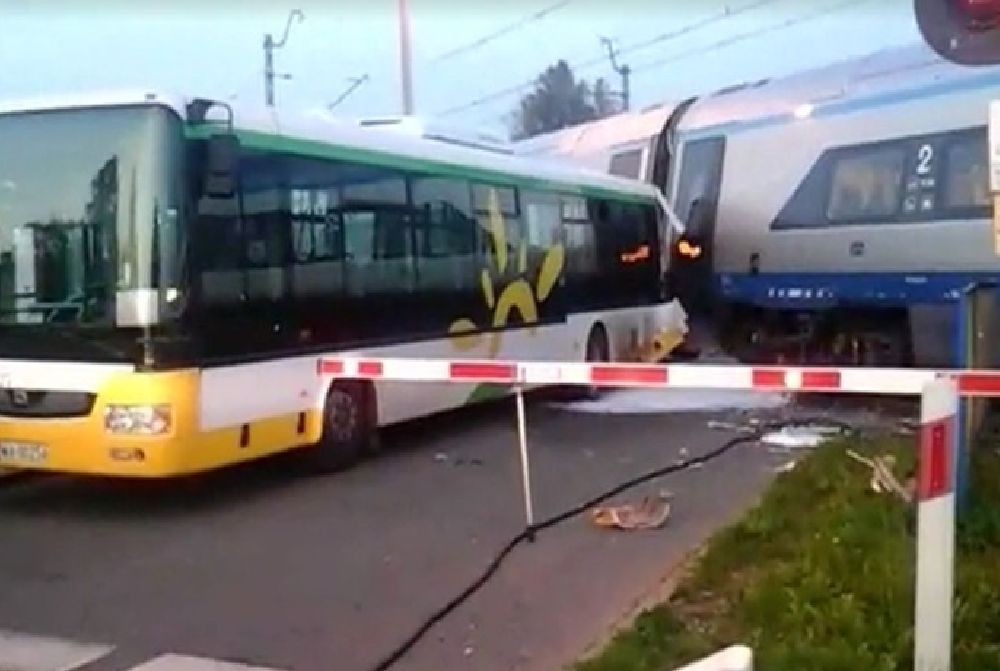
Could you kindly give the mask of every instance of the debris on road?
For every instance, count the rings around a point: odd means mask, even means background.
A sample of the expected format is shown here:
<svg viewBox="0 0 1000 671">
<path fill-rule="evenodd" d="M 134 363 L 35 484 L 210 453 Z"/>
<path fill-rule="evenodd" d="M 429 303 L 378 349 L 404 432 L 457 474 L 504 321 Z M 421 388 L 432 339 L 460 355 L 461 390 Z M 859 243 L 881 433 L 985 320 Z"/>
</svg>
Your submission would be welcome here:
<svg viewBox="0 0 1000 671">
<path fill-rule="evenodd" d="M 775 472 L 780 474 L 783 473 L 788 473 L 792 471 L 796 466 L 796 460 L 791 460 L 775 468 Z"/>
<path fill-rule="evenodd" d="M 795 449 L 811 449 L 817 447 L 833 435 L 842 433 L 842 429 L 839 427 L 810 424 L 799 426 L 784 426 L 779 430 L 766 433 L 760 438 L 760 443 L 780 448 Z"/>
<path fill-rule="evenodd" d="M 889 454 L 868 459 L 851 450 L 847 450 L 848 457 L 872 469 L 870 484 L 872 491 L 878 494 L 885 493 L 892 493 L 908 504 L 913 501 L 915 489 L 915 482 L 914 478 L 909 478 L 905 486 L 899 482 L 892 470 L 895 463 L 895 457 Z"/>
<path fill-rule="evenodd" d="M 591 519 L 595 525 L 604 528 L 616 528 L 622 530 L 642 530 L 660 528 L 667 522 L 671 511 L 671 507 L 667 496 L 662 492 L 657 496 L 648 496 L 643 498 L 638 505 L 630 504 L 624 504 L 612 506 L 601 506 L 593 509 Z"/>
<path fill-rule="evenodd" d="M 729 431 L 741 433 L 754 433 L 755 429 L 750 426 L 733 422 L 718 420 L 709 420 L 706 427 L 712 430 Z"/>
</svg>

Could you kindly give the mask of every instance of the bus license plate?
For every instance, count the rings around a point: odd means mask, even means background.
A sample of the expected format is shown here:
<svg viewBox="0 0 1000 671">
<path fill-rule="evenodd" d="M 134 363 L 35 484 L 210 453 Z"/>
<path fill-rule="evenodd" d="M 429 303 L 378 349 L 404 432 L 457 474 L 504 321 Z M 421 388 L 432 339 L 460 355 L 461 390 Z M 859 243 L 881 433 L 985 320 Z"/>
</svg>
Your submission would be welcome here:
<svg viewBox="0 0 1000 671">
<path fill-rule="evenodd" d="M 11 441 L 0 441 L 0 462 L 6 462 L 29 463 L 35 464 L 44 462 L 47 458 L 47 451 L 46 447 L 40 444 L 34 443 Z"/>
</svg>

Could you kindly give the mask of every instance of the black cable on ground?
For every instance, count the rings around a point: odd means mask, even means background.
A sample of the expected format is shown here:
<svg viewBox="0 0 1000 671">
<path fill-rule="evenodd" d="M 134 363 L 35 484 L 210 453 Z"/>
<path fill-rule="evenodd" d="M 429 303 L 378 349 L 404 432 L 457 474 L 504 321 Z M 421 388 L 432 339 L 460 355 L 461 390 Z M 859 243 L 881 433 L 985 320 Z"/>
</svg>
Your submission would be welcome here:
<svg viewBox="0 0 1000 671">
<path fill-rule="evenodd" d="M 374 667 L 374 671 L 386 671 L 406 655 L 427 633 L 435 625 L 460 606 L 487 583 L 498 570 L 505 559 L 518 545 L 527 540 L 532 540 L 537 533 L 557 525 L 586 511 L 625 491 L 655 479 L 703 465 L 720 457 L 739 445 L 760 440 L 765 433 L 787 427 L 821 424 L 835 426 L 845 433 L 853 432 L 851 425 L 829 418 L 800 418 L 786 421 L 763 424 L 752 433 L 734 437 L 715 449 L 696 457 L 648 472 L 625 482 L 567 511 L 550 518 L 522 531 L 511 539 L 495 557 L 480 577 L 459 594 L 431 616 L 400 646 Z"/>
</svg>

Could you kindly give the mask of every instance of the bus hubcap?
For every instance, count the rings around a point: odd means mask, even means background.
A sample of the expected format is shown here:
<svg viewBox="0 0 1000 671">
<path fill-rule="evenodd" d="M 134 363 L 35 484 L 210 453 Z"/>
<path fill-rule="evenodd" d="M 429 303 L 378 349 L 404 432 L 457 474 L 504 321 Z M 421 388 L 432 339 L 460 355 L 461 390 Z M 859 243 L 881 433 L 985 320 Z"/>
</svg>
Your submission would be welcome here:
<svg viewBox="0 0 1000 671">
<path fill-rule="evenodd" d="M 359 418 L 359 412 L 354 397 L 346 391 L 338 389 L 332 389 L 328 397 L 327 404 L 327 416 L 328 424 L 332 437 L 338 442 L 348 442 L 356 435 Z"/>
</svg>

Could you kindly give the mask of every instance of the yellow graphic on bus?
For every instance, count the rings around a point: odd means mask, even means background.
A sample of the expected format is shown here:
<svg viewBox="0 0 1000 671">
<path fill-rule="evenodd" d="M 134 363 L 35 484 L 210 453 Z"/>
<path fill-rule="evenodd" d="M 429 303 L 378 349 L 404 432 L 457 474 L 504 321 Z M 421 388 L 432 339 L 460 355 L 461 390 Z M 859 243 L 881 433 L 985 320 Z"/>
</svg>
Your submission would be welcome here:
<svg viewBox="0 0 1000 671">
<path fill-rule="evenodd" d="M 489 325 L 479 325 L 467 317 L 457 319 L 448 328 L 453 345 L 460 351 L 467 351 L 478 347 L 486 336 L 488 357 L 495 358 L 502 343 L 502 332 L 476 333 L 479 329 L 490 327 L 498 329 L 508 325 L 513 312 L 517 312 L 524 324 L 538 323 L 538 307 L 547 300 L 556 284 L 563 269 L 565 254 L 564 246 L 557 242 L 547 248 L 534 287 L 528 280 L 528 246 L 522 238 L 517 252 L 516 277 L 506 282 L 497 295 L 496 286 L 504 281 L 512 261 L 509 252 L 505 222 L 500 210 L 499 200 L 496 191 L 491 189 L 489 193 L 488 221 L 486 228 L 491 244 L 490 256 L 493 262 L 487 261 L 487 267 L 481 269 L 480 283 L 485 305 L 493 313 Z"/>
</svg>

